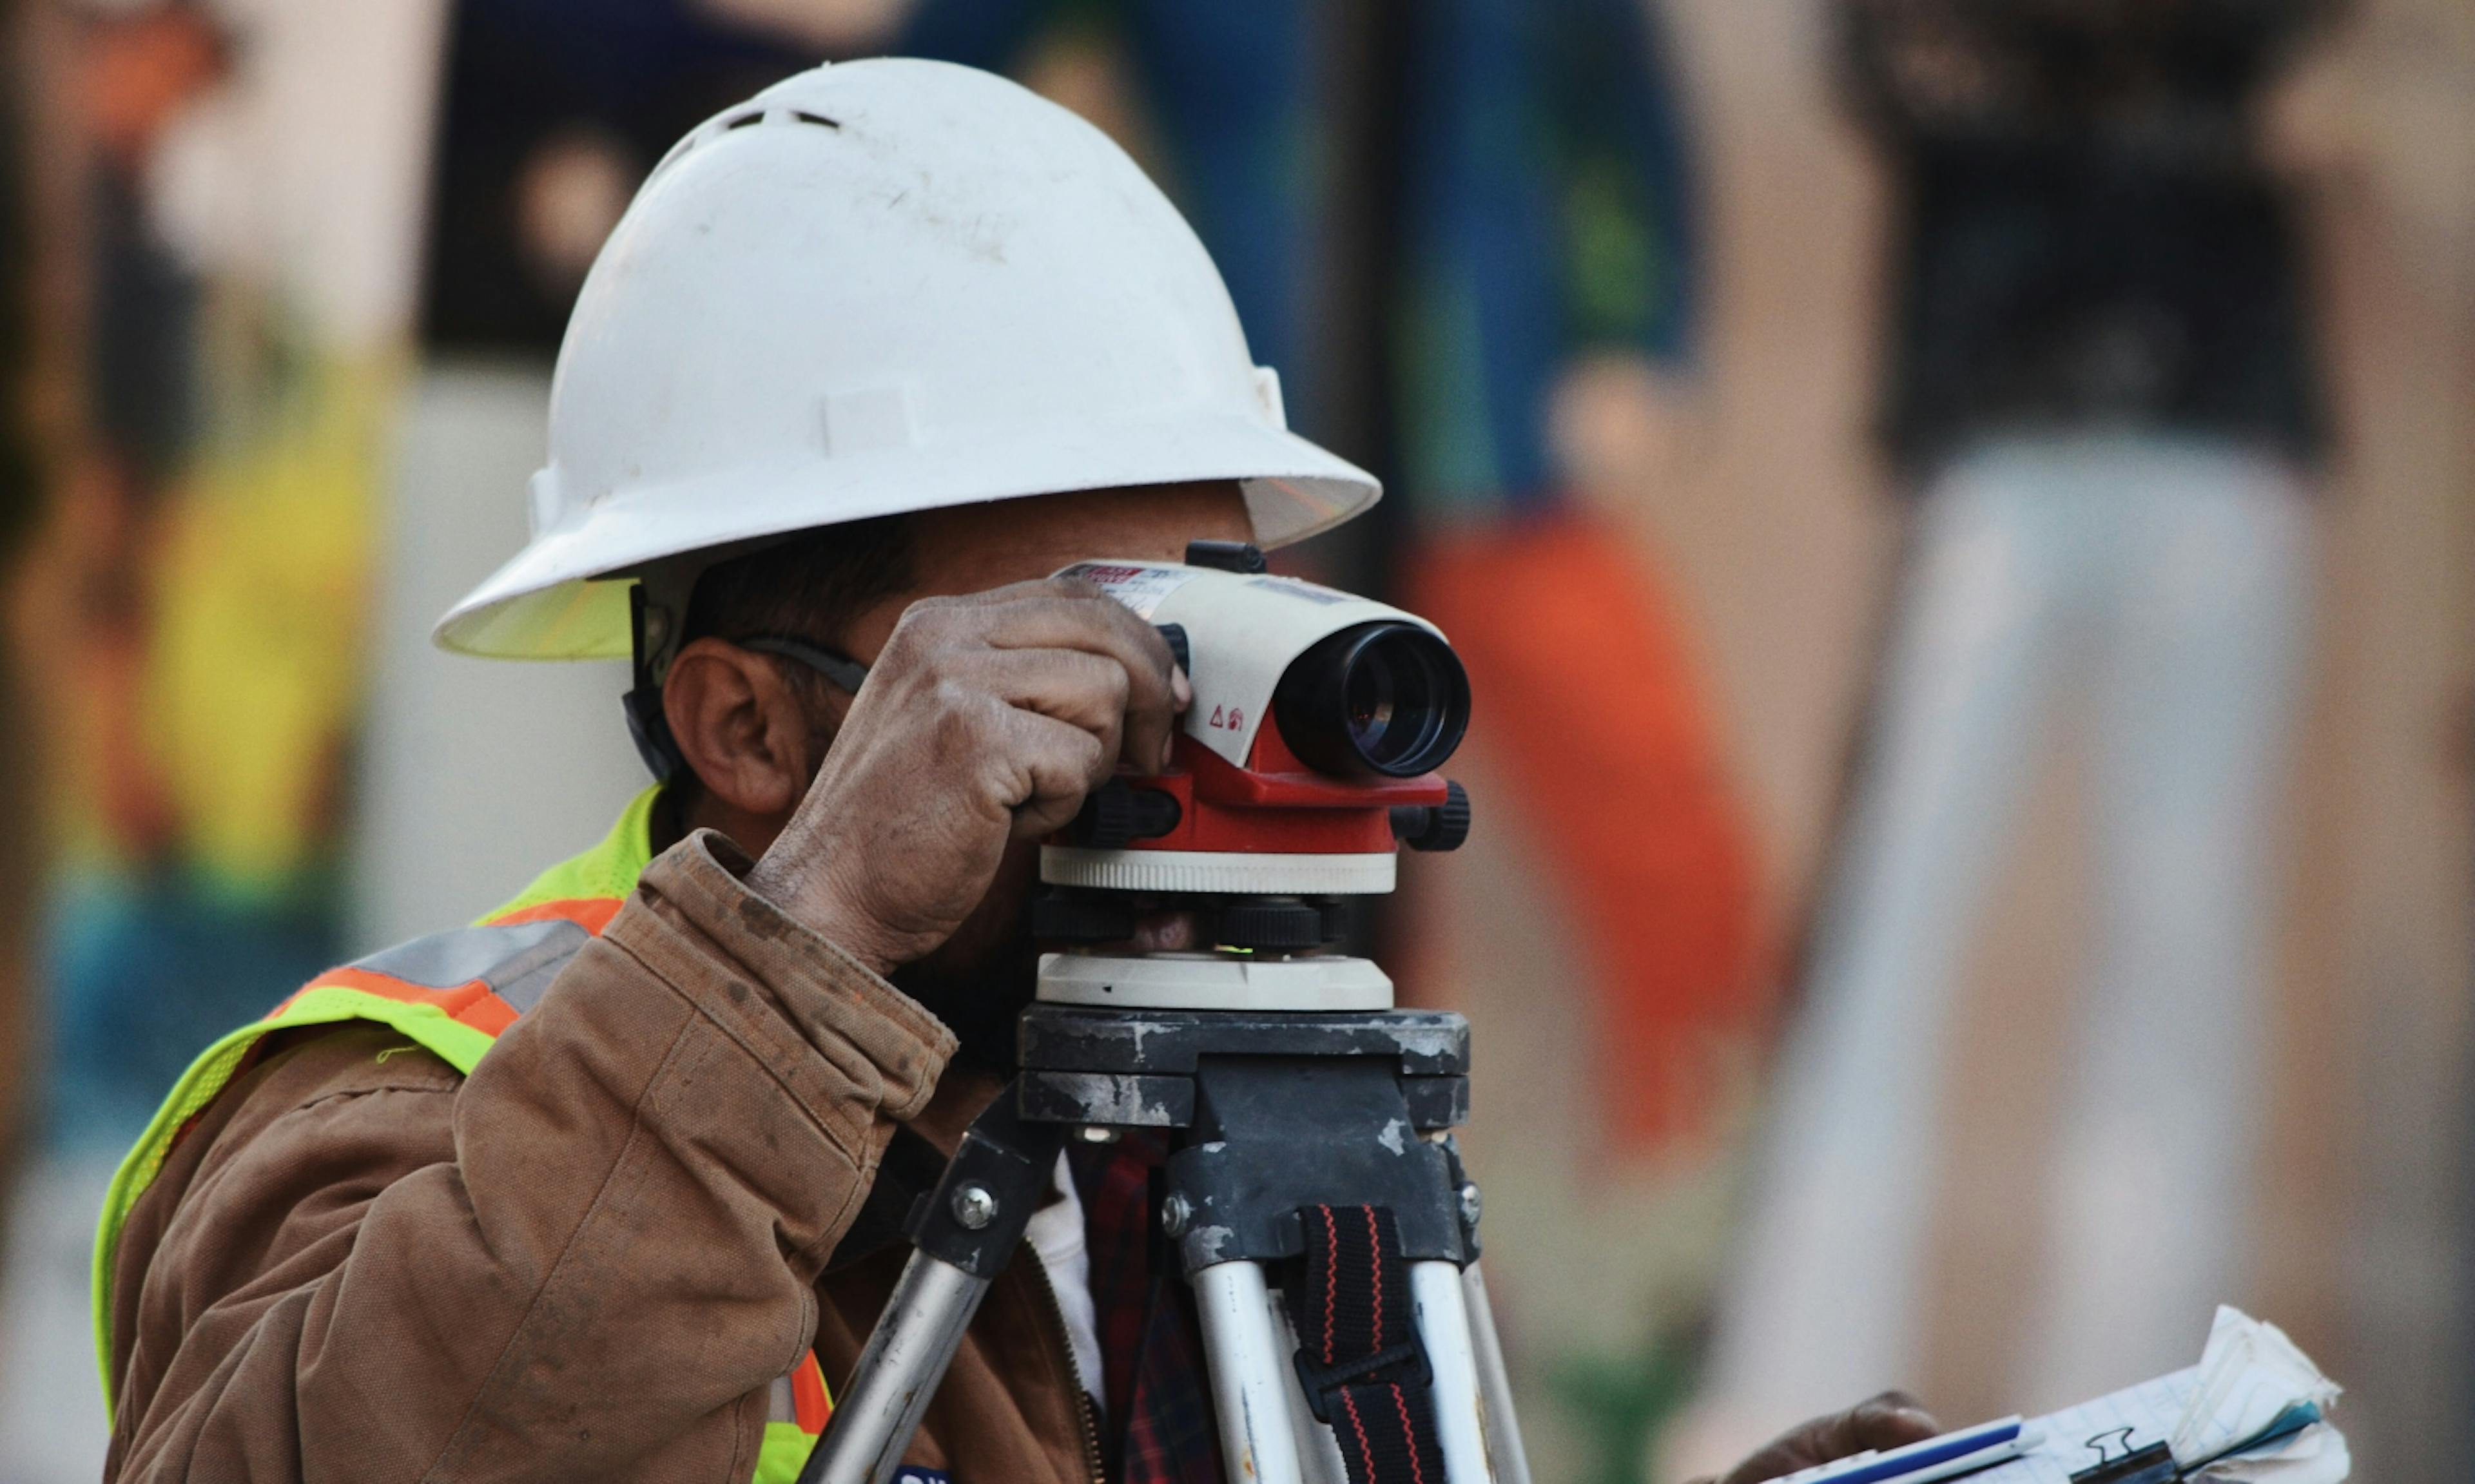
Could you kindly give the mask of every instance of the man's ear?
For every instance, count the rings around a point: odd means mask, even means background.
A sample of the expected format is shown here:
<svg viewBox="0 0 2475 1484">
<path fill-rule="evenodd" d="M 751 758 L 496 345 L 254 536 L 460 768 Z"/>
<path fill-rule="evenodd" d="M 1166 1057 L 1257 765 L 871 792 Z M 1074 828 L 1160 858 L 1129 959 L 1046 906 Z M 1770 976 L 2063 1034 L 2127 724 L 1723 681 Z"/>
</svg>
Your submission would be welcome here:
<svg viewBox="0 0 2475 1484">
<path fill-rule="evenodd" d="M 673 662 L 663 684 L 664 712 L 682 757 L 707 791 L 719 802 L 747 815 L 785 819 L 804 795 L 825 744 L 797 693 L 770 658 L 715 638 L 700 638 L 686 645 Z"/>
</svg>

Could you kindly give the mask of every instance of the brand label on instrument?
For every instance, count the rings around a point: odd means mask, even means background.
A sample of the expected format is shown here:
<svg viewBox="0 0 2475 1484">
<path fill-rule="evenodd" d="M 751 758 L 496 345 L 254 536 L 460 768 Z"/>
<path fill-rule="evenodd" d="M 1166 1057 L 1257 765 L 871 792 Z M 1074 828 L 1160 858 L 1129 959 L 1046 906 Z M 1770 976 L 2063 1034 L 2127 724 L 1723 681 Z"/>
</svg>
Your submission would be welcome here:
<svg viewBox="0 0 2475 1484">
<path fill-rule="evenodd" d="M 1194 576 L 1194 569 L 1180 567 L 1158 567 L 1089 562 L 1067 568 L 1060 575 L 1078 576 L 1090 582 L 1140 617 L 1149 620 L 1161 602 Z"/>
</svg>

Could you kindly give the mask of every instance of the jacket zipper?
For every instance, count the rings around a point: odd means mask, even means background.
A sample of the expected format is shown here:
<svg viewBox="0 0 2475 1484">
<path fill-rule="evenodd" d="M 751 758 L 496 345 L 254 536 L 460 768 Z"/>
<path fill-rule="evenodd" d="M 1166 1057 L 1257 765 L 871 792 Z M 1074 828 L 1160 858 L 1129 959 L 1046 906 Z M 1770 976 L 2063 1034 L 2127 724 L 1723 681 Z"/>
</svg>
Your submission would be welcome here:
<svg viewBox="0 0 2475 1484">
<path fill-rule="evenodd" d="M 1061 1302 L 1044 1264 L 1026 1241 L 1018 1251 L 1028 1257 L 1048 1319 L 1053 1352 L 1061 1356 L 1074 1399 L 1077 1424 L 1090 1484 L 1103 1484 L 1101 1448 L 1097 1422 L 1090 1396 L 1083 1385 L 1072 1350 L 1070 1336 Z"/>
</svg>

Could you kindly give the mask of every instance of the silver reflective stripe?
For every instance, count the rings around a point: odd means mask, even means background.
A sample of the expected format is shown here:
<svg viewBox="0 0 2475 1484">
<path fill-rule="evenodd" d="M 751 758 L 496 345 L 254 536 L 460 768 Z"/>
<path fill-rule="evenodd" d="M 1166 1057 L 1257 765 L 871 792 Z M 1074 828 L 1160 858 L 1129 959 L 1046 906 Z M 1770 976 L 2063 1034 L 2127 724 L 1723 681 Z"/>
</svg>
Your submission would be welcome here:
<svg viewBox="0 0 2475 1484">
<path fill-rule="evenodd" d="M 792 1376 L 784 1375 L 772 1381 L 769 1394 L 768 1422 L 796 1423 L 796 1393 Z"/>
<path fill-rule="evenodd" d="M 428 988 L 447 990 L 479 979 L 521 1014 L 533 1007 L 566 962 L 590 940 L 591 935 L 574 922 L 557 919 L 513 925 L 469 927 L 429 936 L 388 948 L 355 961 L 351 967 L 386 976 Z"/>
</svg>

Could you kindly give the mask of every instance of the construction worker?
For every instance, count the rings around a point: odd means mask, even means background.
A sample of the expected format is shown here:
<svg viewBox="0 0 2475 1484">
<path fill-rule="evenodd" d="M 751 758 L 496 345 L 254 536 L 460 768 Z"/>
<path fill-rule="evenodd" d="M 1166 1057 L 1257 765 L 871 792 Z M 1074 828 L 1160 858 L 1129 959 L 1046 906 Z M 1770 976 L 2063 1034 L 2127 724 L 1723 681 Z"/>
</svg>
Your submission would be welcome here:
<svg viewBox="0 0 2475 1484">
<path fill-rule="evenodd" d="M 606 839 L 482 920 L 332 970 L 201 1057 L 121 1171 L 97 1240 L 98 1334 L 115 1429 L 107 1479 L 792 1479 L 901 1267 L 900 1217 L 1010 1065 L 1012 1015 L 1027 998 L 1032 850 L 1120 760 L 1159 764 L 1190 692 L 1157 633 L 1095 591 L 1043 575 L 1084 557 L 1176 558 L 1192 538 L 1283 543 L 1329 527 L 1377 499 L 1368 475 L 1285 431 L 1276 379 L 1252 364 L 1218 275 L 1182 220 L 1120 151 L 1071 114 L 991 75 L 941 63 L 876 60 L 800 74 L 698 128 L 653 170 L 584 285 L 560 355 L 529 545 L 441 621 L 440 642 L 477 655 L 635 658 L 630 718 L 665 783 L 637 797 Z M 911 1478 L 983 1481 L 1216 1479 L 1221 1474 L 1195 1326 L 1182 1287 L 1149 1266 L 1148 1149 L 1133 1140 L 1084 1149 L 983 1305 L 910 1450 Z M 1738 1471 L 1745 1481 L 1929 1433 L 1931 1422 L 1893 1396 L 1801 1428 Z M 1182 945 L 1188 926 L 1171 916 L 1142 925 L 1150 946 Z"/>
</svg>

